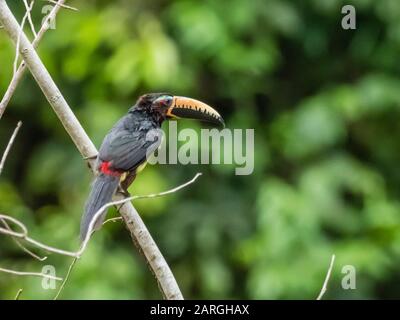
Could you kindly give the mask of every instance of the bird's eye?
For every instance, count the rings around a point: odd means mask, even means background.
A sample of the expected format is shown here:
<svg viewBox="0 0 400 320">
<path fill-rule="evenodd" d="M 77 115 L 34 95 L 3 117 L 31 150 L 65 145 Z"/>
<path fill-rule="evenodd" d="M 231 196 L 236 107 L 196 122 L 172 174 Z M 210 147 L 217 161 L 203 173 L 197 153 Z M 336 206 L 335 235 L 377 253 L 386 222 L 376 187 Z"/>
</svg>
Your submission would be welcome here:
<svg viewBox="0 0 400 320">
<path fill-rule="evenodd" d="M 162 96 L 158 98 L 155 102 L 160 105 L 162 106 L 169 107 L 172 101 L 172 97 L 170 96 Z"/>
</svg>

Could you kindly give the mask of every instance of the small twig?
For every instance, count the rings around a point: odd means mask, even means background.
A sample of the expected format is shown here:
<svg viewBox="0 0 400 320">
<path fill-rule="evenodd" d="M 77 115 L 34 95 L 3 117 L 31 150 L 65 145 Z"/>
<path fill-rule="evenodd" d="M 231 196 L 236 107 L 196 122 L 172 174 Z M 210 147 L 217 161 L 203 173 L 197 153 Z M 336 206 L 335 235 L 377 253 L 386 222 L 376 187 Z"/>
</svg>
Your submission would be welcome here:
<svg viewBox="0 0 400 320">
<path fill-rule="evenodd" d="M 104 225 L 110 222 L 113 222 L 114 223 L 118 221 L 123 221 L 123 219 L 120 215 L 120 217 L 116 217 L 105 220 L 102 225 Z"/>
<path fill-rule="evenodd" d="M 334 263 L 335 259 L 335 255 L 333 254 L 331 258 L 330 266 L 329 267 L 328 271 L 326 275 L 326 277 L 321 290 L 317 298 L 317 300 L 321 300 L 327 289 L 327 286 L 330 278 Z"/>
<path fill-rule="evenodd" d="M 37 260 L 42 262 L 46 260 L 49 257 L 45 256 L 41 257 L 36 254 L 30 250 L 20 243 L 20 241 L 19 241 L 13 237 L 13 239 L 15 242 L 22 250 L 33 258 Z M 2 221 L 4 221 L 3 219 Z"/>
<path fill-rule="evenodd" d="M 23 0 L 26 10 L 26 11 L 28 15 L 28 21 L 30 25 L 31 30 L 35 38 L 37 35 L 32 19 L 31 15 L 31 11 L 33 7 L 34 3 L 35 0 L 32 0 L 30 6 L 28 5 L 27 0 Z"/>
<path fill-rule="evenodd" d="M 77 8 L 67 5 L 57 2 L 53 0 L 43 0 L 54 4 L 57 6 L 59 6 L 63 8 L 75 11 L 80 11 Z"/>
<path fill-rule="evenodd" d="M 20 296 L 23 291 L 22 287 L 21 289 L 19 289 L 16 295 L 14 300 L 19 300 Z"/>
<path fill-rule="evenodd" d="M 0 164 L 0 176 L 1 174 L 6 160 L 12 146 L 20 128 L 23 122 L 19 121 L 11 137 L 3 154 Z"/>
<path fill-rule="evenodd" d="M 14 237 L 12 237 L 13 240 L 22 250 L 35 259 L 36 259 L 42 262 L 46 260 L 47 258 L 47 256 L 41 257 L 37 255 L 33 252 L 27 248 L 18 240 Z M 12 231 L 12 230 L 6 221 L 7 220 L 1 219 L 0 220 L 6 228 L 10 231 Z"/>
<path fill-rule="evenodd" d="M 21 228 L 22 232 L 17 232 L 0 227 L 0 233 L 8 235 L 22 239 L 36 246 L 49 252 L 51 252 L 69 256 L 76 257 L 76 253 L 55 248 L 41 243 L 33 239 L 28 236 L 28 231 L 25 225 L 21 222 L 16 219 L 9 216 L 0 214 L 0 219 L 7 220 L 11 221 L 17 225 Z"/>
<path fill-rule="evenodd" d="M 146 195 L 141 195 L 133 196 L 126 199 L 130 199 L 133 200 L 138 199 L 153 198 L 167 195 L 178 191 L 195 182 L 200 175 L 201 177 L 202 173 L 200 172 L 198 172 L 193 178 L 185 183 L 178 186 L 174 188 L 163 192 Z M 119 204 L 118 202 L 116 205 Z"/>
<path fill-rule="evenodd" d="M 10 221 L 18 226 L 22 231 L 23 232 L 16 232 L 13 230 L 5 229 L 1 227 L 0 228 L 0 233 L 1 233 L 12 236 L 19 237 L 24 237 L 26 236 L 28 232 L 26 226 L 18 220 L 12 217 L 5 215 L 0 214 L 0 219 L 6 220 Z"/>
<path fill-rule="evenodd" d="M 79 258 L 74 258 L 68 269 L 67 273 L 55 297 L 54 296 L 54 300 L 57 300 L 64 287 L 70 276 L 72 270 L 78 259 Z"/>
<path fill-rule="evenodd" d="M 19 31 L 16 44 L 16 52 L 14 61 L 13 66 L 13 75 L 15 75 L 17 71 L 17 67 L 19 55 L 19 51 L 21 34 L 23 33 L 23 31 L 26 20 L 29 16 L 34 3 L 34 1 L 32 1 L 25 14 L 19 27 Z"/>
<path fill-rule="evenodd" d="M 59 277 L 54 276 L 41 273 L 29 272 L 25 272 L 12 270 L 10 269 L 0 268 L 0 272 L 3 272 L 12 274 L 20 276 L 34 276 L 39 277 L 46 278 L 58 281 L 62 281 L 63 279 Z"/>
</svg>

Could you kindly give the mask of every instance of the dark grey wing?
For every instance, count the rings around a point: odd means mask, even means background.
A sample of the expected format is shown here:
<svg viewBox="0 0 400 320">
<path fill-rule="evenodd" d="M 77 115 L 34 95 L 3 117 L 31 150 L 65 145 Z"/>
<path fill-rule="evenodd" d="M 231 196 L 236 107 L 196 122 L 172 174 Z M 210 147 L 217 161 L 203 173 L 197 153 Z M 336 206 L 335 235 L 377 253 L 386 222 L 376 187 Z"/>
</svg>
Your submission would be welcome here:
<svg viewBox="0 0 400 320">
<path fill-rule="evenodd" d="M 99 152 L 99 157 L 101 161 L 110 161 L 112 168 L 127 171 L 133 170 L 145 161 L 147 157 L 155 151 L 161 145 L 161 138 L 159 135 L 152 132 L 142 131 L 129 132 L 128 130 L 112 130 L 106 137 L 103 142 Z"/>
</svg>

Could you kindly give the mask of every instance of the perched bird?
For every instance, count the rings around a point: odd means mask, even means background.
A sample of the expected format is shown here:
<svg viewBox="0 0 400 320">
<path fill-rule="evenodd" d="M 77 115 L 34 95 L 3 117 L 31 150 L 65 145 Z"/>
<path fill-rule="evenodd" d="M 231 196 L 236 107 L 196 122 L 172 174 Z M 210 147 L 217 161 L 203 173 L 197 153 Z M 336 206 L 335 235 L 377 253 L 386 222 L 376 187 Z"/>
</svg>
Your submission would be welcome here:
<svg viewBox="0 0 400 320">
<path fill-rule="evenodd" d="M 149 138 L 149 132 L 156 129 L 160 129 L 164 120 L 184 118 L 206 121 L 219 125 L 224 125 L 224 121 L 217 111 L 204 103 L 190 98 L 175 96 L 165 93 L 149 93 L 141 96 L 134 106 L 130 108 L 127 114 L 118 121 L 104 138 L 97 157 L 96 166 L 98 173 L 92 185 L 91 191 L 85 207 L 85 211 L 81 221 L 80 237 L 83 241 L 87 234 L 90 224 L 96 213 L 102 206 L 111 201 L 112 197 L 119 187 L 124 192 L 128 194 L 127 189 L 135 178 L 137 173 L 143 169 L 146 163 L 146 158 L 160 146 L 161 142 L 160 137 Z M 103 212 L 96 220 L 94 224 L 94 230 L 100 229 L 107 212 Z"/>
</svg>

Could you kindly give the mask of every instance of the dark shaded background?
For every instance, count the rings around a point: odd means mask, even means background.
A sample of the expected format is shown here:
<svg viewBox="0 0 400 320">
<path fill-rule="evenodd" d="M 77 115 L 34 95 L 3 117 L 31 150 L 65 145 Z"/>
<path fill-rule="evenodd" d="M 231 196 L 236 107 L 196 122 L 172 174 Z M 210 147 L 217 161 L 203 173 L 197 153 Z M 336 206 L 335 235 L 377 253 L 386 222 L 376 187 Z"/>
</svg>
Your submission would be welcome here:
<svg viewBox="0 0 400 320">
<path fill-rule="evenodd" d="M 200 99 L 216 107 L 224 117 L 229 128 L 255 128 L 255 172 L 248 176 L 235 176 L 233 166 L 191 165 L 148 166 L 129 190 L 135 194 L 158 192 L 186 181 L 199 171 L 204 173 L 197 183 L 172 196 L 139 201 L 135 204 L 171 267 L 186 298 L 314 299 L 321 288 L 332 253 L 337 257 L 326 298 L 344 299 L 363 298 L 398 298 L 400 294 L 398 267 L 400 256 L 400 172 L 399 168 L 400 44 L 400 2 L 395 0 L 323 1 L 242 0 L 220 1 L 105 1 L 67 1 L 80 12 L 62 9 L 56 20 L 56 29 L 48 31 L 39 47 L 39 54 L 84 127 L 97 146 L 113 123 L 145 92 L 167 91 Z M 33 237 L 49 244 L 71 250 L 78 248 L 79 221 L 91 179 L 89 171 L 31 76 L 27 73 L 0 123 L 0 146 L 4 147 L 18 120 L 23 120 L 23 125 L 0 180 L 0 211 L 26 222 Z M 154 279 L 121 223 L 111 223 L 95 235 L 87 251 L 76 267 L 61 297 L 71 299 L 136 299 L 161 297 Z M 20 287 L 25 290 L 20 298 L 52 298 L 56 291 L 42 289 L 41 280 L 0 274 L 0 298 L 12 299 Z M 2 236 L 0 244 L 0 267 L 39 272 L 43 264 L 27 256 L 8 237 Z M 15 50 L 0 28 L 0 90 L 4 92 L 11 78 Z M 352 3 L 357 9 L 357 30 L 342 30 L 341 6 Z M 355 266 L 357 273 L 357 290 L 342 290 L 342 269 L 345 265 Z M 55 265 L 58 276 L 64 276 L 71 261 L 69 257 L 50 255 L 45 264 Z M 46 2 L 37 1 L 34 8 L 34 20 L 38 30 Z M 7 1 L 20 21 L 24 9 L 22 1 Z M 184 122 L 180 126 L 201 128 L 198 123 Z"/>
</svg>

